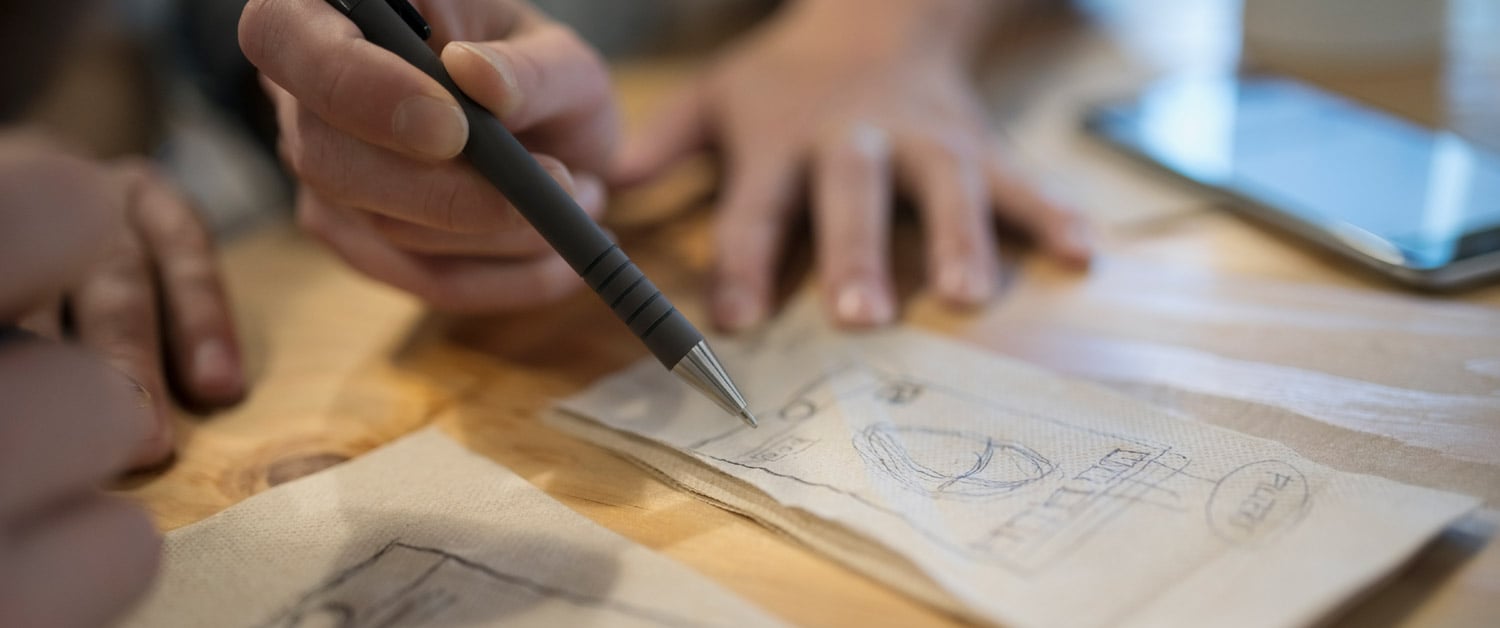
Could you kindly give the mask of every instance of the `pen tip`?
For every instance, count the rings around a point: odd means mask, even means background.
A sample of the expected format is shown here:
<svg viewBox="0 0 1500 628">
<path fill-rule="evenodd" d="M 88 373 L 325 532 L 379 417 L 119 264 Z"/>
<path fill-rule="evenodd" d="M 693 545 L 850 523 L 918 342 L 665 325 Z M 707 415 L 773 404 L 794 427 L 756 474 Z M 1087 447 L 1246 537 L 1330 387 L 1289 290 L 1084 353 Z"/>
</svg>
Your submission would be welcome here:
<svg viewBox="0 0 1500 628">
<path fill-rule="evenodd" d="M 742 409 L 739 414 L 742 421 L 746 423 L 750 428 L 758 428 L 758 422 L 754 415 L 747 409 Z"/>
</svg>

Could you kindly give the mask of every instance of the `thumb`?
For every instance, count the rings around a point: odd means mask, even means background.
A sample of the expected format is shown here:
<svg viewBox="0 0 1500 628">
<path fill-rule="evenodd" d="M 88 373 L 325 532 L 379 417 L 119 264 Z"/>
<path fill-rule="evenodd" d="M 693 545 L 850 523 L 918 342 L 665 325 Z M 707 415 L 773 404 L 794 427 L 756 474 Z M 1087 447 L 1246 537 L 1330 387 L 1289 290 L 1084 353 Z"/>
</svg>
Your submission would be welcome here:
<svg viewBox="0 0 1500 628">
<path fill-rule="evenodd" d="M 691 85 L 677 94 L 641 129 L 631 134 L 609 170 L 608 179 L 612 186 L 626 187 L 637 185 L 657 176 L 707 145 L 710 134 L 706 98 L 702 82 Z"/>
</svg>

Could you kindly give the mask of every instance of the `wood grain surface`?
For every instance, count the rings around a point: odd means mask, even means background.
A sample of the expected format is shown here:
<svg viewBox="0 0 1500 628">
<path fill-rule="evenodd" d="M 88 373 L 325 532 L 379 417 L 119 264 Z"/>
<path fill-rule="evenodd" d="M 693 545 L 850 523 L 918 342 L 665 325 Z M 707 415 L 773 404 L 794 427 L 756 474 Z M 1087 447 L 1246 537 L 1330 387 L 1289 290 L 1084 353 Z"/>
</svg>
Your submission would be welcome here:
<svg viewBox="0 0 1500 628">
<path fill-rule="evenodd" d="M 1478 625 L 1500 619 L 1500 551 L 1493 542 L 1500 492 L 1500 285 L 1447 298 L 1403 293 L 1346 265 L 1239 220 L 1208 200 L 1188 211 L 1109 222 L 1100 234 L 1101 258 L 1088 274 L 1069 273 L 1008 246 L 1006 295 L 993 307 L 973 312 L 949 312 L 922 294 L 917 225 L 906 217 L 895 231 L 904 321 L 1137 395 L 1192 417 L 1282 441 L 1321 464 L 1484 496 L 1488 509 L 1448 533 L 1404 570 L 1342 615 L 1348 625 Z M 245 405 L 213 416 L 180 418 L 182 440 L 176 465 L 157 475 L 130 479 L 125 491 L 147 505 L 164 531 L 190 524 L 268 488 L 358 455 L 420 426 L 435 423 L 468 446 L 513 470 L 586 517 L 683 562 L 796 625 L 946 625 L 956 622 L 740 517 L 672 489 L 617 456 L 544 427 L 539 420 L 552 402 L 647 354 L 590 294 L 538 311 L 461 322 L 426 313 L 409 298 L 358 276 L 288 225 L 244 237 L 226 250 L 226 267 L 256 385 Z M 663 183 L 616 200 L 610 220 L 624 247 L 690 318 L 700 321 L 711 250 L 707 238 L 714 171 L 698 161 Z M 695 62 L 661 62 L 621 68 L 617 82 L 628 111 L 641 112 L 681 81 Z M 785 285 L 792 292 L 808 282 L 806 242 L 801 242 L 788 263 Z M 1121 159 L 1128 176 L 1151 176 Z"/>
</svg>

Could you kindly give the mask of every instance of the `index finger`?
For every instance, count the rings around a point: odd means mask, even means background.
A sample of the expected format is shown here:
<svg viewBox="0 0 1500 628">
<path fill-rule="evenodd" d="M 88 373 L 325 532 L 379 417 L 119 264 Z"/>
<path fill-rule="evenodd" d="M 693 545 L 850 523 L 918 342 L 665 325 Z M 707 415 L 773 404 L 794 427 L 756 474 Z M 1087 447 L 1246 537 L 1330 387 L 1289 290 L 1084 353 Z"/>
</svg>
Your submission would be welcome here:
<svg viewBox="0 0 1500 628">
<path fill-rule="evenodd" d="M 436 160 L 452 158 L 462 151 L 468 137 L 468 122 L 454 98 L 437 82 L 401 58 L 365 40 L 356 26 L 345 16 L 322 0 L 253 0 L 246 5 L 239 24 L 239 40 L 246 57 L 270 79 L 329 124 L 364 141 L 418 157 Z"/>
</svg>

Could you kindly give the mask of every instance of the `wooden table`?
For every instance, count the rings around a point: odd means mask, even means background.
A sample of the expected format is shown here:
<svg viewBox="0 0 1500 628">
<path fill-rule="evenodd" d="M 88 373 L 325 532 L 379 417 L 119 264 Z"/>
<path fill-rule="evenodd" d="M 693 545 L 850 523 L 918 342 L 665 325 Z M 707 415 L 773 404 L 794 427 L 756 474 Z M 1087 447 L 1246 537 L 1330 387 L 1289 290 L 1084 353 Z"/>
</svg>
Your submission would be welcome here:
<svg viewBox="0 0 1500 628">
<path fill-rule="evenodd" d="M 1007 295 L 996 307 L 973 313 L 948 312 L 913 289 L 906 289 L 905 321 L 1116 388 L 1202 420 L 1283 441 L 1325 465 L 1484 496 L 1489 510 L 1464 522 L 1342 619 L 1352 625 L 1473 625 L 1500 618 L 1500 552 L 1492 542 L 1500 501 L 1500 286 L 1444 298 L 1408 295 L 1203 203 L 1182 210 L 1102 220 L 1102 258 L 1086 276 L 1064 272 L 1041 260 L 1008 255 Z M 135 479 L 127 491 L 148 506 L 164 531 L 190 524 L 261 491 L 347 459 L 432 422 L 470 447 L 514 470 L 582 515 L 688 565 L 797 625 L 912 625 L 953 624 L 952 620 L 746 520 L 672 489 L 617 456 L 546 428 L 538 419 L 551 403 L 646 355 L 588 294 L 543 311 L 458 323 L 427 314 L 407 297 L 361 278 L 288 226 L 277 226 L 236 242 L 226 250 L 228 278 L 257 387 L 245 405 L 212 417 L 182 418 L 180 459 L 161 476 Z M 625 247 L 691 318 L 703 320 L 700 294 L 711 254 L 706 237 L 711 170 L 700 164 L 661 185 L 618 201 L 613 221 Z M 621 69 L 619 84 L 628 108 L 637 112 L 685 76 L 688 65 L 650 64 Z M 917 242 L 910 224 L 898 228 L 898 266 L 907 279 L 916 276 Z M 1121 177 L 1149 177 L 1121 160 Z"/>
</svg>

